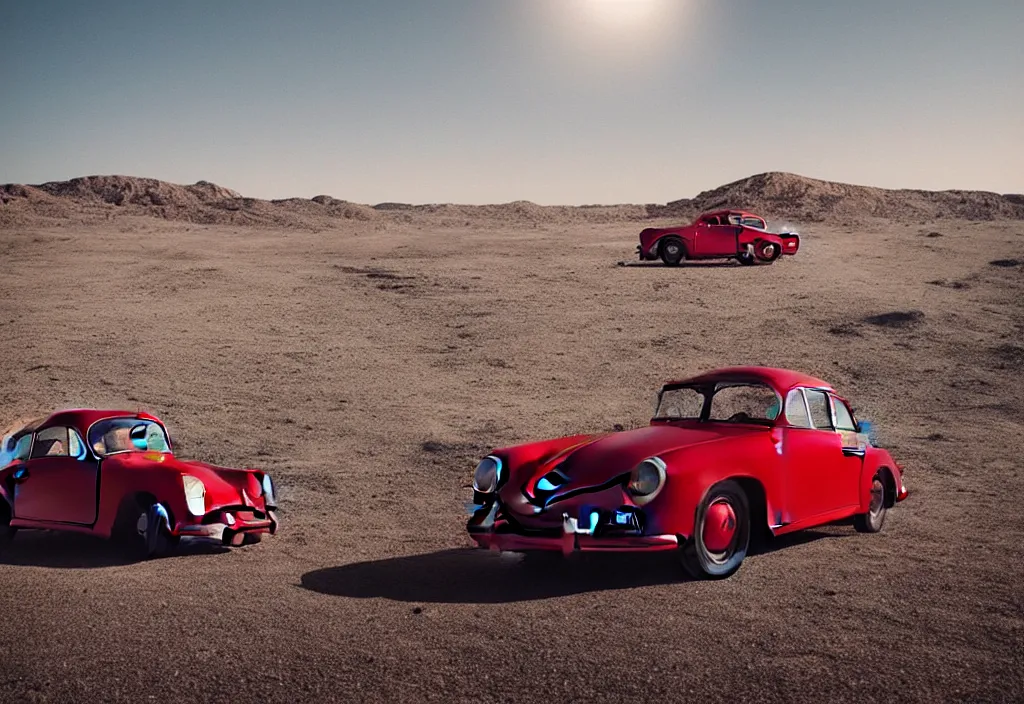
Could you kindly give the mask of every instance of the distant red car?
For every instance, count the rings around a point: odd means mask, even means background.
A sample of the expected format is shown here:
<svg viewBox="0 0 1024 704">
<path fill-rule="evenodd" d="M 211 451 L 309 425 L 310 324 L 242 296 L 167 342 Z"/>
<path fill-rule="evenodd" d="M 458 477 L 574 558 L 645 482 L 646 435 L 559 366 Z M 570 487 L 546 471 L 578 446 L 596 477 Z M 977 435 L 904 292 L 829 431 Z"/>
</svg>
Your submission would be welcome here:
<svg viewBox="0 0 1024 704">
<path fill-rule="evenodd" d="M 879 532 L 889 509 L 907 496 L 902 467 L 883 449 L 873 446 L 848 404 L 826 382 L 791 370 L 734 366 L 663 385 L 649 427 L 600 435 L 581 435 L 498 449 L 479 463 L 474 476 L 474 500 L 466 530 L 478 547 L 537 554 L 541 551 L 626 551 L 679 550 L 684 568 L 696 577 L 725 578 L 741 567 L 753 531 L 779 535 L 852 517 L 858 532 Z"/>
<path fill-rule="evenodd" d="M 62 410 L 19 429 L 7 439 L 0 468 L 0 541 L 9 540 L 19 528 L 36 528 L 84 533 L 122 540 L 142 558 L 169 552 L 183 536 L 194 536 L 237 546 L 277 530 L 276 489 L 268 473 L 252 469 L 232 469 L 175 458 L 164 424 L 154 416 L 133 411 Z"/>
<path fill-rule="evenodd" d="M 640 260 L 655 260 L 659 258 L 668 266 L 678 266 L 683 259 L 692 260 L 722 258 L 734 258 L 747 265 L 763 262 L 772 263 L 782 255 L 793 255 L 799 250 L 800 242 L 799 234 L 793 232 L 775 233 L 768 232 L 765 220 L 759 216 L 748 212 L 736 210 L 723 210 L 702 214 L 694 223 L 684 226 L 664 228 L 646 228 L 639 234 L 640 242 L 637 249 Z"/>
</svg>

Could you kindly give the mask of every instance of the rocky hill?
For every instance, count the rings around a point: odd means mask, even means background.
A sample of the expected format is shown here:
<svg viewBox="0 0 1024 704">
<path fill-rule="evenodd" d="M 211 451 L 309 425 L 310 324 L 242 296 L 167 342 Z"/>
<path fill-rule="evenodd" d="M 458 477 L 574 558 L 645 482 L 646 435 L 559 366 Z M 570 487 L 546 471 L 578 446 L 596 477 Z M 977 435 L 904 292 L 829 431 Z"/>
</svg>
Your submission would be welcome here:
<svg viewBox="0 0 1024 704">
<path fill-rule="evenodd" d="M 749 209 L 770 217 L 787 217 L 794 220 L 817 222 L 873 217 L 897 221 L 906 221 L 950 218 L 970 220 L 1024 219 L 1024 196 L 1016 194 L 1003 195 L 989 192 L 953 190 L 944 191 L 892 190 L 818 180 L 787 173 L 771 172 L 756 175 L 698 194 L 694 199 L 677 201 L 667 204 L 661 212 L 691 215 L 697 212 L 732 207 Z"/>
<path fill-rule="evenodd" d="M 410 221 L 422 218 L 454 226 L 482 220 L 500 223 L 568 224 L 677 219 L 687 221 L 700 212 L 722 208 L 743 208 L 762 214 L 772 222 L 845 222 L 868 217 L 908 222 L 950 218 L 971 220 L 1024 219 L 1024 195 L 968 191 L 891 190 L 823 181 L 787 173 L 773 172 L 755 175 L 684 199 L 663 204 L 592 206 L 542 206 L 526 201 L 478 206 L 447 204 L 415 205 L 389 202 L 373 206 L 353 203 L 324 195 L 310 199 L 294 198 L 271 201 L 245 197 L 234 191 L 202 180 L 192 185 L 178 185 L 152 179 L 121 176 L 93 176 L 36 185 L 7 184 L 0 187 L 0 226 L 60 221 L 89 222 L 127 216 L 150 217 L 203 224 L 229 224 L 271 227 L 328 228 L 340 220 Z"/>
</svg>

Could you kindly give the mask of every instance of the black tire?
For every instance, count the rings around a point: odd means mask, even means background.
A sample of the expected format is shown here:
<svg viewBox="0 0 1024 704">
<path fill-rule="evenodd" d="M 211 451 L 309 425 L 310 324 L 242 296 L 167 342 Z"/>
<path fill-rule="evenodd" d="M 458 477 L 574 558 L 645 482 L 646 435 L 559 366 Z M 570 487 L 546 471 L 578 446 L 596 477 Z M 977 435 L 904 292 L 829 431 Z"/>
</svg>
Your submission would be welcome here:
<svg viewBox="0 0 1024 704">
<path fill-rule="evenodd" d="M 668 237 L 661 241 L 659 245 L 659 255 L 663 262 L 667 266 L 678 266 L 685 257 L 685 248 L 682 241 L 676 237 Z"/>
<path fill-rule="evenodd" d="M 736 257 L 737 261 L 744 265 L 753 265 L 757 263 L 756 257 L 747 252 L 744 252 Z"/>
<path fill-rule="evenodd" d="M 777 243 L 761 240 L 755 244 L 756 255 L 759 260 L 771 263 L 777 260 L 782 255 L 782 249 Z"/>
<path fill-rule="evenodd" d="M 10 525 L 11 515 L 11 511 L 6 501 L 0 498 L 0 552 L 3 552 L 8 543 L 12 541 L 18 529 Z"/>
<path fill-rule="evenodd" d="M 693 535 L 686 541 L 681 550 L 682 565 L 690 575 L 697 579 L 721 579 L 729 577 L 738 570 L 747 554 L 750 540 L 750 515 L 748 498 L 740 485 L 729 479 L 713 486 L 696 510 Z M 711 507 L 723 503 L 726 509 L 717 508 L 711 515 L 711 519 L 723 514 L 730 515 L 734 523 L 731 527 L 731 537 L 726 545 L 709 547 L 706 543 L 707 536 L 705 529 Z"/>
<path fill-rule="evenodd" d="M 872 478 L 871 499 L 869 505 L 869 510 L 865 513 L 854 515 L 854 527 L 858 532 L 867 533 L 876 533 L 880 531 L 884 523 L 887 512 L 886 502 L 889 498 L 887 494 L 888 490 L 885 478 L 879 472 Z"/>
<path fill-rule="evenodd" d="M 119 537 L 129 555 L 134 558 L 143 560 L 167 555 L 177 547 L 180 539 L 167 531 L 165 520 L 161 514 L 157 504 L 144 501 L 138 501 L 125 511 L 121 524 Z"/>
</svg>

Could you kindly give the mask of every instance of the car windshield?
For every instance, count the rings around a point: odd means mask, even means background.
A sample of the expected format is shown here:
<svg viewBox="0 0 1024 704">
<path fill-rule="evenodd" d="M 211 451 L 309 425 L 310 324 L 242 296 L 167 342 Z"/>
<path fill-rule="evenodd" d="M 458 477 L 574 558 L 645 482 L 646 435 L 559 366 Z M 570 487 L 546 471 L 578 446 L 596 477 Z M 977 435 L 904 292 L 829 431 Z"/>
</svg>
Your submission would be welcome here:
<svg viewBox="0 0 1024 704">
<path fill-rule="evenodd" d="M 660 393 L 654 420 L 680 420 L 685 419 L 718 422 L 773 424 L 781 412 L 781 401 L 773 389 L 764 384 L 741 382 L 720 382 L 714 385 L 667 388 Z M 706 395 L 712 396 L 708 415 L 702 414 Z"/>
<path fill-rule="evenodd" d="M 169 453 L 171 452 L 165 433 L 161 425 L 152 421 L 133 418 L 112 418 L 97 422 L 89 430 L 88 444 L 99 457 L 124 452 L 139 452 L 143 451 Z"/>
<path fill-rule="evenodd" d="M 775 391 L 766 385 L 749 383 L 718 383 L 712 397 L 708 420 L 730 422 L 772 424 L 779 415 L 781 408 L 781 402 Z"/>
<path fill-rule="evenodd" d="M 700 419 L 704 401 L 704 394 L 700 390 L 690 387 L 664 389 L 659 396 L 657 407 L 654 414 L 655 419 Z"/>
</svg>

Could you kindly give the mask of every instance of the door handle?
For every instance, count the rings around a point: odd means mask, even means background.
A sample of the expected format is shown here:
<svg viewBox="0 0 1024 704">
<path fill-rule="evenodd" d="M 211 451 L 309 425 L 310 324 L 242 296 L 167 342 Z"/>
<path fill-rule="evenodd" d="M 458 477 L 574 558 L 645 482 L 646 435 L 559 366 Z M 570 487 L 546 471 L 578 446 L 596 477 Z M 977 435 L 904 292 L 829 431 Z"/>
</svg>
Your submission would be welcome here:
<svg viewBox="0 0 1024 704">
<path fill-rule="evenodd" d="M 865 451 L 861 449 L 853 448 L 843 448 L 842 451 L 845 456 L 859 456 L 864 457 Z"/>
</svg>

